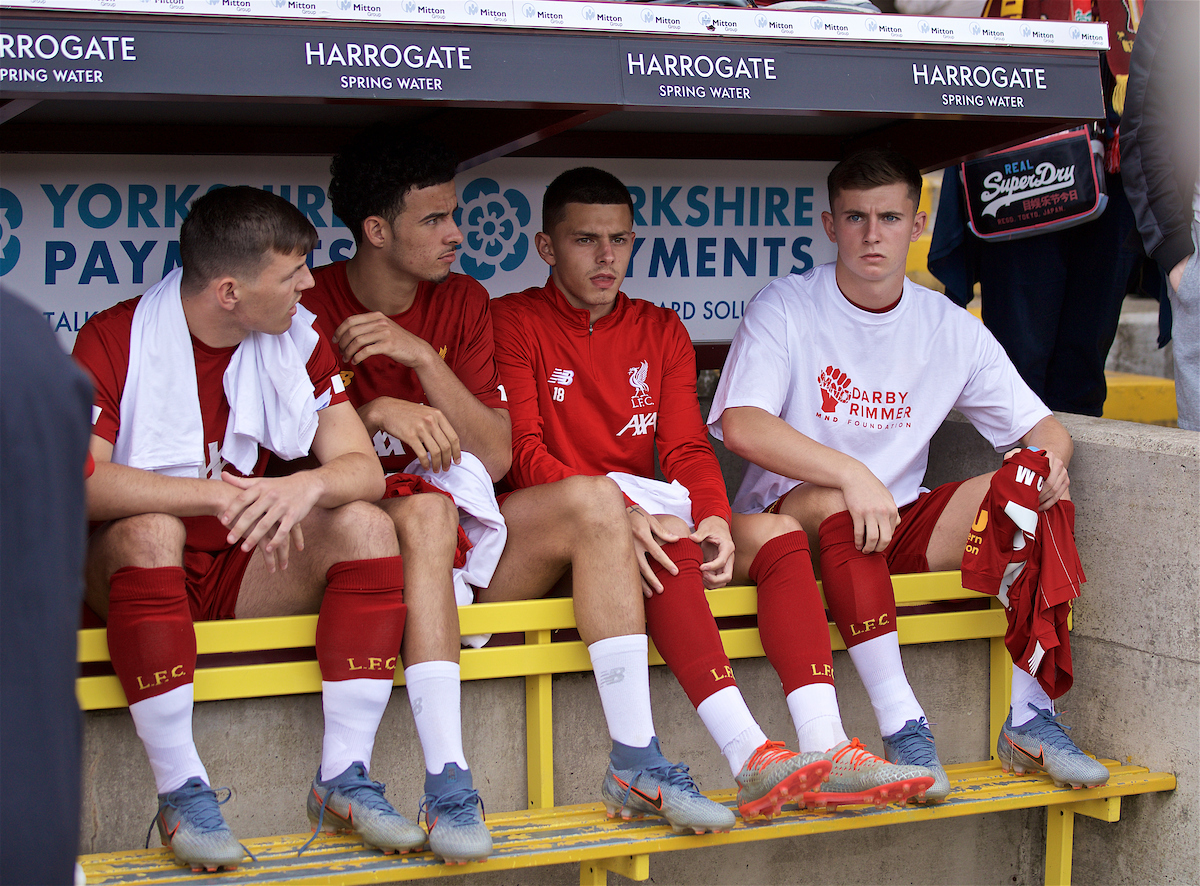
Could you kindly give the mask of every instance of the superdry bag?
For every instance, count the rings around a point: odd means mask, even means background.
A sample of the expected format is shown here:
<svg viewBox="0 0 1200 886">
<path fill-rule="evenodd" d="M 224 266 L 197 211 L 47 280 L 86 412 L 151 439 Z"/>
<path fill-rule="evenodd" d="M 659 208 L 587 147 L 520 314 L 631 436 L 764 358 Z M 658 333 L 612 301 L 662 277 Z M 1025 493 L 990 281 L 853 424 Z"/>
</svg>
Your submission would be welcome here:
<svg viewBox="0 0 1200 886">
<path fill-rule="evenodd" d="M 1102 213 L 1107 203 L 1101 142 L 1092 139 L 1086 129 L 1080 128 L 1038 139 L 961 164 L 969 228 L 982 240 L 1013 240 L 1071 227 L 1088 221 Z"/>
</svg>

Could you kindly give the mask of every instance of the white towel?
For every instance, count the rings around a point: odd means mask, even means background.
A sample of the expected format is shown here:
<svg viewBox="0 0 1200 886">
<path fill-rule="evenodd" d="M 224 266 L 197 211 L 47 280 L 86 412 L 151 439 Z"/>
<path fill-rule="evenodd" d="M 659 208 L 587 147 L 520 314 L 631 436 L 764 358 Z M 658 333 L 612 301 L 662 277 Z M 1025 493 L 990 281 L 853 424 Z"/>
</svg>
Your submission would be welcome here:
<svg viewBox="0 0 1200 886">
<path fill-rule="evenodd" d="M 172 476 L 205 477 L 203 428 L 193 349 L 180 294 L 181 269 L 175 269 L 143 295 L 135 310 L 131 328 L 129 364 L 120 406 L 121 424 L 112 458 L 115 462 Z M 317 407 L 306 365 L 319 336 L 312 327 L 315 316 L 299 305 L 289 331 L 278 336 L 252 332 L 236 349 L 222 380 L 231 411 L 220 455 L 243 474 L 249 474 L 258 460 L 260 444 L 289 460 L 308 453 L 317 427 Z"/>
<path fill-rule="evenodd" d="M 507 527 L 496 500 L 491 479 L 483 463 L 470 452 L 462 451 L 461 463 L 439 472 L 425 469 L 416 459 L 407 466 L 402 473 L 418 476 L 452 495 L 460 514 L 460 524 L 474 547 L 467 553 L 465 567 L 452 571 L 456 601 L 459 606 L 469 605 L 474 599 L 473 587 L 485 588 L 490 584 L 507 539 Z M 462 643 L 478 649 L 487 643 L 491 634 L 463 636 Z"/>
<path fill-rule="evenodd" d="M 689 490 L 676 480 L 669 483 L 622 472 L 610 472 L 606 475 L 616 482 L 623 493 L 650 515 L 669 514 L 680 518 L 693 530 L 692 506 Z"/>
</svg>

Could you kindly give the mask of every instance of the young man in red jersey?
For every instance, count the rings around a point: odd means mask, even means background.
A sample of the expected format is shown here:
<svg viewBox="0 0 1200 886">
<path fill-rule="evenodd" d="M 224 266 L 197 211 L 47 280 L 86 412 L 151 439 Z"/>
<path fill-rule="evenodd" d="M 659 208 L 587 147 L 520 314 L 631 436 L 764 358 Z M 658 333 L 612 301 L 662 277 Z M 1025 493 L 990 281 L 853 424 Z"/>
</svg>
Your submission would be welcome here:
<svg viewBox="0 0 1200 886">
<path fill-rule="evenodd" d="M 828 176 L 830 211 L 822 214 L 826 233 L 837 246 L 837 261 L 769 284 L 753 299 L 735 336 L 708 421 L 714 434 L 750 463 L 733 507 L 744 514 L 778 513 L 798 521 L 818 551 L 826 600 L 875 708 L 888 759 L 930 767 L 938 777 L 929 799 L 943 799 L 950 790 L 926 718 L 904 674 L 896 631 L 891 573 L 959 569 L 970 534 L 983 532 L 987 514 L 979 511 L 993 474 L 922 490 L 931 438 L 952 408 L 962 411 L 999 451 L 1015 445 L 1044 451 L 1046 476 L 1038 481 L 1037 509 L 1045 513 L 1059 504 L 1074 525 L 1067 470 L 1073 449 L 1069 434 L 1022 380 L 990 331 L 939 293 L 917 286 L 904 278 L 908 249 L 925 228 L 925 214 L 917 209 L 923 180 L 915 164 L 893 151 L 872 150 L 856 154 L 839 163 Z M 1048 771 L 1057 781 L 1090 786 L 1106 782 L 1107 769 L 1077 750 L 1055 719 L 1051 697 L 1030 672 L 1014 665 L 1011 715 L 998 740 L 1001 764 Z"/>
<path fill-rule="evenodd" d="M 305 261 L 318 236 L 309 222 L 286 201 L 255 188 L 218 189 L 195 201 L 179 233 L 182 267 L 138 298 L 119 304 L 90 319 L 78 336 L 73 355 L 96 382 L 90 451 L 96 467 L 87 484 L 89 518 L 97 522 L 88 544 L 87 599 L 107 621 L 108 647 L 156 780 L 160 801 L 156 820 L 163 843 L 193 869 L 237 866 L 244 850 L 231 834 L 192 739 L 193 675 L 197 657 L 193 620 L 320 612 L 315 647 L 322 675 L 325 732 L 320 769 L 306 804 L 311 821 L 353 827 L 367 843 L 388 852 L 421 847 L 425 833 L 391 809 L 380 786 L 366 777 L 376 730 L 390 694 L 404 621 L 401 566 L 391 523 L 370 503 L 383 492 L 383 475 L 362 424 L 343 392 L 334 355 L 297 302 L 313 281 Z M 281 478 L 264 478 L 268 447 L 285 458 L 315 455 L 316 467 Z"/>
<path fill-rule="evenodd" d="M 361 415 L 390 476 L 382 508 L 392 519 L 406 563 L 408 619 L 402 650 L 407 687 L 426 762 L 426 803 L 434 852 L 458 860 L 485 856 L 491 847 L 462 748 L 458 657 L 460 637 L 451 569 L 458 518 L 454 502 L 439 493 L 408 494 L 414 469 L 453 489 L 473 463 L 487 472 L 484 480 L 503 476 L 511 461 L 511 432 L 504 389 L 496 372 L 488 294 L 475 280 L 449 271 L 463 236 L 455 223 L 454 157 L 442 144 L 393 126 L 369 130 L 333 158 L 330 194 L 334 210 L 356 236 L 357 252 L 350 260 L 319 269 L 305 300 L 339 351 L 348 394 Z M 634 786 L 657 800 L 642 811 L 666 817 L 676 828 L 696 831 L 727 830 L 735 822 L 728 810 L 704 798 L 659 752 L 650 710 L 646 641 L 638 580 L 621 496 L 615 485 L 603 478 L 580 477 L 507 496 L 500 507 L 508 537 L 491 573 L 478 580 L 481 600 L 530 598 L 546 594 L 565 574 L 571 574 L 577 625 L 590 654 L 619 769 L 647 773 Z M 407 566 L 421 556 L 427 567 L 417 576 Z M 455 493 L 460 509 L 470 507 Z"/>
<path fill-rule="evenodd" d="M 577 476 L 610 476 L 623 490 L 644 590 L 648 631 L 723 753 L 739 786 L 738 804 L 743 816 L 775 813 L 789 800 L 829 806 L 907 798 L 933 783 L 924 768 L 891 766 L 844 737 L 838 715 L 817 721 L 805 716 L 808 695 L 833 698 L 832 657 L 824 613 L 808 557 L 806 536 L 790 518 L 767 516 L 732 518 L 720 469 L 706 435 L 697 400 L 694 350 L 677 314 L 620 292 L 634 243 L 632 203 L 626 186 L 606 171 L 585 167 L 563 172 L 546 190 L 537 250 L 551 268 L 547 285 L 501 298 L 493 306 L 501 378 L 507 388 L 515 435 L 509 483 L 523 490 Z M 705 587 L 720 587 L 732 579 L 759 585 L 760 631 L 767 654 L 784 682 L 804 753 L 796 754 L 767 739 L 746 707 L 704 595 Z M 754 552 L 734 558 L 734 541 L 740 535 L 753 540 Z M 654 480 L 656 452 L 668 484 Z M 833 768 L 829 787 L 817 789 Z"/>
</svg>

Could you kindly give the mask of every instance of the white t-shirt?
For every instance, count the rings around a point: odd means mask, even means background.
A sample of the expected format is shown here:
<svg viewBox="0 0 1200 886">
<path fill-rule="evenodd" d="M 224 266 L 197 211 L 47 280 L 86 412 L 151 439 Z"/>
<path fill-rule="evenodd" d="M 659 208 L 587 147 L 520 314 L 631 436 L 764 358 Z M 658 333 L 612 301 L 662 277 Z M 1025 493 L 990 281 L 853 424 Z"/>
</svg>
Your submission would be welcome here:
<svg viewBox="0 0 1200 886">
<path fill-rule="evenodd" d="M 1021 378 L 1001 346 L 980 321 L 942 295 L 905 280 L 900 304 L 882 314 L 855 307 L 837 288 L 833 262 L 771 282 L 754 297 L 733 340 L 709 416 L 711 434 L 722 440 L 721 414 L 728 408 L 753 405 L 782 418 L 805 436 L 864 462 L 902 507 L 917 498 L 927 466 L 929 442 L 952 408 L 960 410 L 998 451 L 1009 448 L 1050 412 Z M 758 513 L 799 483 L 750 463 L 732 508 L 739 513 Z"/>
</svg>

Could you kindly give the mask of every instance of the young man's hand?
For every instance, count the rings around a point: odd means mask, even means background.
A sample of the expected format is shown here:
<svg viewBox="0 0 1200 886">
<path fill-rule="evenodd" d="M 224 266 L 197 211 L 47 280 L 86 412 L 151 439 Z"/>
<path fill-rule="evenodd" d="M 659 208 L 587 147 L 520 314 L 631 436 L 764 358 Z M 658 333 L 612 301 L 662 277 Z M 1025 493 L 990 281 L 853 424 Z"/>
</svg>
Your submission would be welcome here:
<svg viewBox="0 0 1200 886">
<path fill-rule="evenodd" d="M 894 499 L 884 484 L 864 465 L 860 464 L 852 479 L 841 487 L 846 506 L 854 522 L 855 547 L 866 555 L 886 550 L 900 521 Z"/>
<path fill-rule="evenodd" d="M 341 323 L 335 332 L 334 340 L 345 360 L 355 365 L 372 356 L 383 355 L 398 363 L 413 369 L 437 354 L 427 342 L 404 329 L 379 311 L 351 316 Z"/>
<path fill-rule="evenodd" d="M 222 471 L 222 481 L 239 491 L 216 516 L 230 530 L 226 540 L 231 545 L 242 539 L 241 549 L 248 552 L 258 546 L 264 556 L 269 572 L 287 568 L 291 546 L 303 551 L 304 543 L 300 524 L 320 498 L 322 486 L 312 472 L 302 471 L 286 477 L 272 478 L 245 478 Z"/>
<path fill-rule="evenodd" d="M 1049 474 L 1039 493 L 1039 501 L 1038 510 L 1044 512 L 1052 507 L 1065 497 L 1069 500 L 1069 489 L 1070 481 L 1066 465 L 1052 450 L 1042 450 L 1049 461 Z M 1004 453 L 1004 462 L 1021 450 L 1021 447 L 1017 447 Z"/>
<path fill-rule="evenodd" d="M 716 516 L 710 516 L 702 520 L 690 538 L 701 546 L 706 561 L 699 567 L 706 588 L 711 589 L 726 586 L 732 578 L 734 563 L 734 546 L 729 525 L 724 519 Z"/>
<path fill-rule="evenodd" d="M 641 508 L 635 505 L 627 509 L 634 541 L 635 553 L 641 576 L 643 594 L 648 598 L 655 593 L 663 593 L 663 586 L 653 571 L 647 555 L 655 560 L 672 575 L 678 575 L 678 569 L 662 549 L 660 544 L 677 542 L 681 538 L 667 531 L 654 516 L 647 513 Z"/>
<path fill-rule="evenodd" d="M 424 468 L 436 472 L 448 470 L 452 464 L 461 464 L 461 445 L 459 436 L 441 410 L 429 406 L 391 397 L 379 397 L 360 407 L 359 414 L 370 433 L 380 430 L 405 444 L 417 457 Z"/>
</svg>

